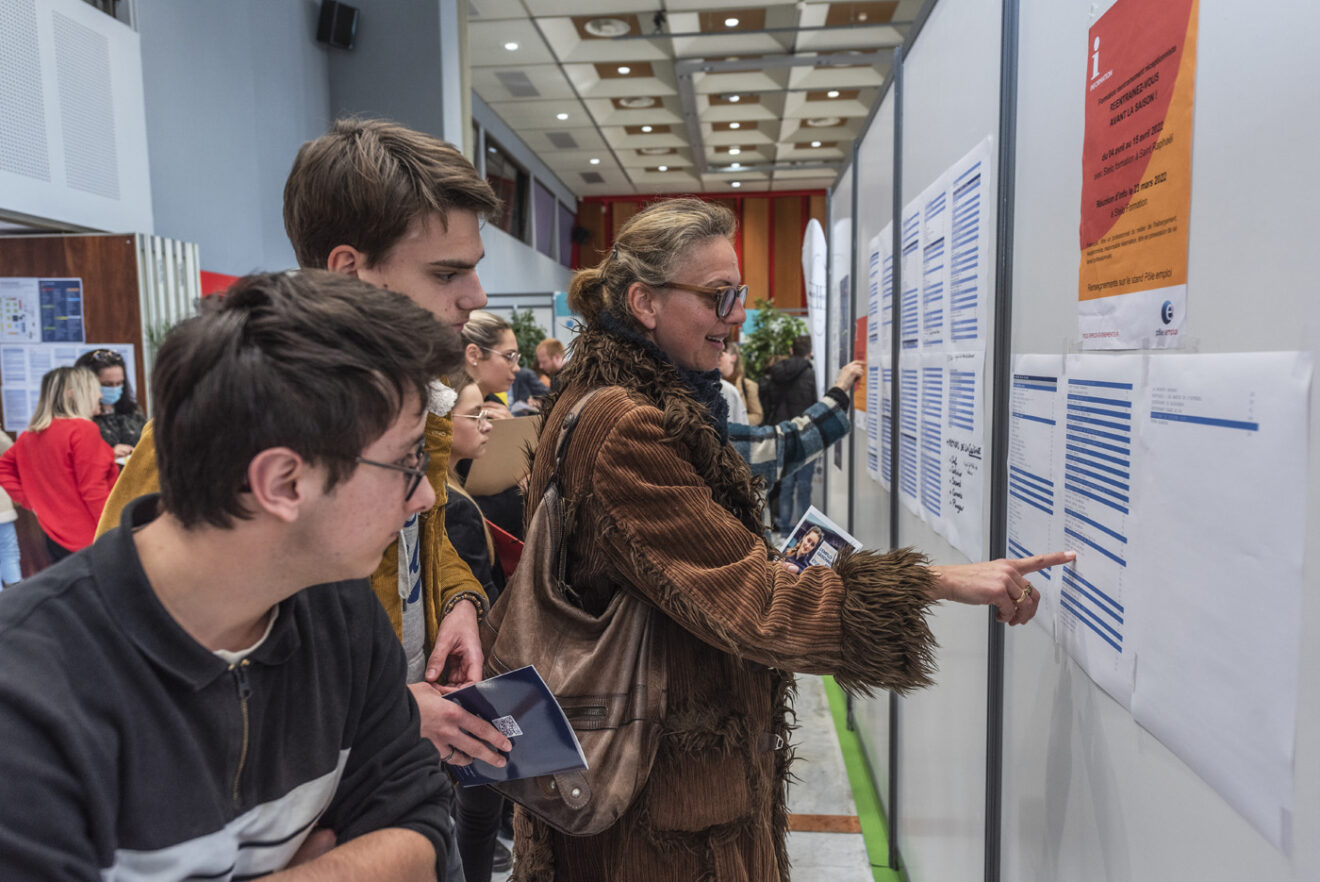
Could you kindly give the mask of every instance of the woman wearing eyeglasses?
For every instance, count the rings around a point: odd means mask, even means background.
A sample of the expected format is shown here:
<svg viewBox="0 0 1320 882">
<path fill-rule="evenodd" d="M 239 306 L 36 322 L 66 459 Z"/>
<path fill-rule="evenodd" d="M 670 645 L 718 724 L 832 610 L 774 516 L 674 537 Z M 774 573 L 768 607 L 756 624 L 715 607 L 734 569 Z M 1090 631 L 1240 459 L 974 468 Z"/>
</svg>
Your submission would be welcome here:
<svg viewBox="0 0 1320 882">
<path fill-rule="evenodd" d="M 465 882 L 489 882 L 493 870 L 507 872 L 512 864 L 509 852 L 497 839 L 502 817 L 503 796 L 485 787 L 458 788 L 455 816 L 459 852 L 462 860 Z M 497 560 L 493 538 L 486 522 L 481 499 L 470 495 L 452 469 L 447 478 L 449 491 L 444 512 L 447 533 L 456 550 L 481 584 L 493 604 L 505 584 L 504 573 Z M 451 457 L 455 460 L 473 461 L 485 454 L 491 426 L 482 394 L 472 377 L 461 375 L 447 381 L 458 394 L 450 415 L 453 421 Z"/>
<path fill-rule="evenodd" d="M 587 879 L 642 882 L 677 879 L 787 880 L 785 837 L 791 671 L 832 674 L 854 693 L 879 688 L 906 691 L 932 681 L 934 640 L 924 618 L 928 606 L 939 598 L 998 605 L 1003 622 L 1025 623 L 1036 609 L 1036 597 L 1021 574 L 1037 562 L 998 562 L 932 569 L 913 551 L 841 553 L 833 568 L 812 566 L 793 574 L 774 560 L 761 535 L 760 484 L 730 444 L 718 364 L 730 334 L 744 319 L 746 294 L 733 245 L 734 217 L 725 207 L 691 198 L 658 202 L 629 220 L 601 264 L 578 272 L 569 291 L 569 303 L 587 323 L 548 403 L 537 450 L 554 451 L 567 414 L 588 391 L 601 389 L 580 412 L 559 476 L 570 521 L 568 580 L 588 613 L 599 616 L 617 591 L 636 591 L 654 607 L 667 670 L 666 716 L 651 772 L 637 800 L 613 827 L 592 837 L 567 837 L 520 809 L 516 823 L 515 865 L 526 882 Z M 535 456 L 528 495 L 539 500 L 552 473 L 554 456 Z"/>
<path fill-rule="evenodd" d="M 462 331 L 462 338 L 465 345 L 465 370 L 476 383 L 488 405 L 490 417 L 497 419 L 510 417 L 508 394 L 519 369 L 519 352 L 517 339 L 509 323 L 495 314 L 482 310 L 472 312 Z"/>
</svg>

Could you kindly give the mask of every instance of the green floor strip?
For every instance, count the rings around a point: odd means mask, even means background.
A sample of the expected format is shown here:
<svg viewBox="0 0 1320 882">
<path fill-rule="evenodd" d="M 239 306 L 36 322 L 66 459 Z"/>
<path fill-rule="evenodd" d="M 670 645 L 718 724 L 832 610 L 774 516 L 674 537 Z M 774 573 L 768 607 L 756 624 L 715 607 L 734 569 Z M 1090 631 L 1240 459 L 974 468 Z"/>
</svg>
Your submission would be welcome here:
<svg viewBox="0 0 1320 882">
<path fill-rule="evenodd" d="M 826 676 L 823 680 L 841 749 L 875 882 L 905 882 L 904 877 L 896 870 L 888 867 L 888 832 L 884 815 L 878 800 L 877 791 L 857 733 L 846 728 L 846 697 L 832 677 Z"/>
</svg>

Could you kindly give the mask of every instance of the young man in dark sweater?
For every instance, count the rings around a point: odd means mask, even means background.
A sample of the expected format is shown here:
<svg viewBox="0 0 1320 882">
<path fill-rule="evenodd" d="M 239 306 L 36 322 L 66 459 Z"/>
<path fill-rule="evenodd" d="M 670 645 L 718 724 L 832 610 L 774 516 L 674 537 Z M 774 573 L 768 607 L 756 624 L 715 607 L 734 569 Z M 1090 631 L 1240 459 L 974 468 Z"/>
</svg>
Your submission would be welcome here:
<svg viewBox="0 0 1320 882">
<path fill-rule="evenodd" d="M 89 548 L 0 596 L 0 757 L 0 878 L 14 882 L 41 879 L 246 879 L 433 879 L 446 865 L 453 791 L 419 727 L 418 709 L 405 684 L 405 654 L 367 580 L 404 522 L 436 501 L 426 474 L 427 383 L 461 361 L 456 335 L 409 299 L 346 276 L 306 271 L 246 278 L 171 333 L 159 353 L 152 378 L 161 493 L 130 502 L 120 524 Z"/>
</svg>

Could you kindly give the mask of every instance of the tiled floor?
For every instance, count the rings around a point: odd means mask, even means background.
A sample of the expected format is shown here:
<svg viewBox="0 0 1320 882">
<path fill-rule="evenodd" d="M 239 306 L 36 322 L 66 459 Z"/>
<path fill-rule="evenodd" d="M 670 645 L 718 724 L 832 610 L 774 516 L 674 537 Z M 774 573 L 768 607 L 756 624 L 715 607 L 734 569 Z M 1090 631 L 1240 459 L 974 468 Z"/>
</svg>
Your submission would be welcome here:
<svg viewBox="0 0 1320 882">
<path fill-rule="evenodd" d="M 793 770 L 799 780 L 789 790 L 789 812 L 802 815 L 853 817 L 856 812 L 833 721 L 821 679 L 815 676 L 799 675 L 796 705 L 798 727 L 792 738 L 798 755 Z M 791 832 L 787 838 L 794 882 L 872 882 L 873 876 L 861 833 Z M 492 882 L 505 882 L 509 874 L 496 874 Z"/>
</svg>

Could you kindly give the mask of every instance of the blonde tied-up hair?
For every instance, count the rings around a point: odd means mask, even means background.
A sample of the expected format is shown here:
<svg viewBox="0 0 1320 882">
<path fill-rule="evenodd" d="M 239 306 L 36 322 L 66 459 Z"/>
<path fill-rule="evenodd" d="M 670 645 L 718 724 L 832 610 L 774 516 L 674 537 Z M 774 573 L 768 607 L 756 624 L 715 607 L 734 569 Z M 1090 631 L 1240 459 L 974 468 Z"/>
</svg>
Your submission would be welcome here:
<svg viewBox="0 0 1320 882">
<path fill-rule="evenodd" d="M 484 349 L 496 349 L 504 332 L 512 329 L 508 321 L 493 313 L 483 310 L 472 311 L 462 330 L 462 337 L 464 344 L 473 344 Z M 485 352 L 480 356 L 483 360 L 490 356 L 490 352 Z"/>
<path fill-rule="evenodd" d="M 712 238 L 732 238 L 737 226 L 733 213 L 722 205 L 693 198 L 675 198 L 654 203 L 630 219 L 619 232 L 612 251 L 595 267 L 579 270 L 574 276 L 568 295 L 570 307 L 590 324 L 595 324 L 605 309 L 630 327 L 638 327 L 627 302 L 627 290 L 637 281 L 658 289 L 669 281 L 678 264 L 685 260 L 691 247 Z"/>
<path fill-rule="evenodd" d="M 55 418 L 78 418 L 89 419 L 96 413 L 100 394 L 99 381 L 96 375 L 88 369 L 79 367 L 58 367 L 46 373 L 42 378 L 39 400 L 28 426 L 28 431 L 39 432 L 49 427 Z"/>
</svg>

